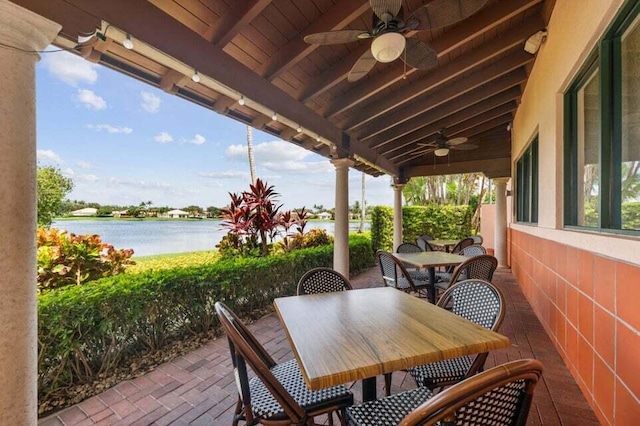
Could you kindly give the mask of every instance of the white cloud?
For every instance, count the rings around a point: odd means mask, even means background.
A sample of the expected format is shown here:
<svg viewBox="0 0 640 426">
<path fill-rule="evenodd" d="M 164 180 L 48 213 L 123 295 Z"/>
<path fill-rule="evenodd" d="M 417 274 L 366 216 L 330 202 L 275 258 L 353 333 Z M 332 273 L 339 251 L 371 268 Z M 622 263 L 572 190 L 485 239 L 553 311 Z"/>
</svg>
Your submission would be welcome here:
<svg viewBox="0 0 640 426">
<path fill-rule="evenodd" d="M 168 133 L 166 132 L 162 132 L 155 136 L 154 137 L 154 141 L 158 142 L 159 143 L 169 143 L 173 141 L 173 137 Z"/>
<path fill-rule="evenodd" d="M 87 170 L 85 169 L 90 169 L 94 166 L 90 163 L 82 160 L 78 161 L 75 163 L 81 168 Z"/>
<path fill-rule="evenodd" d="M 200 145 L 204 144 L 206 142 L 206 138 L 203 136 L 199 134 L 196 134 L 192 139 L 186 140 L 186 142 L 191 144 Z"/>
<path fill-rule="evenodd" d="M 160 107 L 161 101 L 160 97 L 150 92 L 141 92 L 142 100 L 141 107 L 146 111 L 150 113 L 157 113 Z"/>
<path fill-rule="evenodd" d="M 98 80 L 97 65 L 90 62 L 76 55 L 64 51 L 60 52 L 48 53 L 44 55 L 43 64 L 46 69 L 58 79 L 72 86 L 76 87 L 81 83 L 93 84 Z"/>
<path fill-rule="evenodd" d="M 89 109 L 98 110 L 102 110 L 106 108 L 107 104 L 105 100 L 101 97 L 95 94 L 93 91 L 85 89 L 79 89 L 76 99 L 83 104 Z"/>
<path fill-rule="evenodd" d="M 90 182 L 94 182 L 100 179 L 96 176 L 92 174 L 87 174 L 85 175 L 79 176 L 78 178 L 84 181 Z"/>
<path fill-rule="evenodd" d="M 129 134 L 134 130 L 128 127 L 118 126 L 114 126 L 107 124 L 100 124 L 96 125 L 88 124 L 87 128 L 95 130 L 99 132 L 104 130 L 109 133 L 116 134 L 116 133 Z"/>
<path fill-rule="evenodd" d="M 62 159 L 58 154 L 51 150 L 37 150 L 37 160 L 43 162 L 57 164 L 61 164 L 65 162 Z"/>
<path fill-rule="evenodd" d="M 173 187 L 172 185 L 167 183 L 141 180 L 125 179 L 112 177 L 108 179 L 108 186 L 115 186 L 137 188 L 145 188 L 170 189 Z"/>
<path fill-rule="evenodd" d="M 199 172 L 197 176 L 216 179 L 245 179 L 245 180 L 249 179 L 250 175 L 248 172 L 238 171 L 227 171 L 223 172 Z"/>
<path fill-rule="evenodd" d="M 75 174 L 72 168 L 66 168 L 62 170 L 62 174 L 66 175 L 67 176 L 73 176 Z"/>
<path fill-rule="evenodd" d="M 281 172 L 295 172 L 299 174 L 309 174 L 330 173 L 335 169 L 331 163 L 327 160 L 314 162 L 291 161 L 271 162 L 262 163 L 262 167 L 270 171 Z"/>
</svg>

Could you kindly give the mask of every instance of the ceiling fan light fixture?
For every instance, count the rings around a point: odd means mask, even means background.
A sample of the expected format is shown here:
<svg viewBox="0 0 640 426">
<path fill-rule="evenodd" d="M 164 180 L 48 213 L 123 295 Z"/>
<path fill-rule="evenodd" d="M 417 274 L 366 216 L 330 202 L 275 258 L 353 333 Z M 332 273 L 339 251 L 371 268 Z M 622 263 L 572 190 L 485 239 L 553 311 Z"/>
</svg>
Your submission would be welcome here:
<svg viewBox="0 0 640 426">
<path fill-rule="evenodd" d="M 381 35 L 374 39 L 371 45 L 371 52 L 374 58 L 379 62 L 386 63 L 391 62 L 399 58 L 405 48 L 406 40 L 402 34 L 392 32 Z"/>
<path fill-rule="evenodd" d="M 449 148 L 439 148 L 435 150 L 434 151 L 435 156 L 442 157 L 447 156 L 449 152 Z"/>
</svg>

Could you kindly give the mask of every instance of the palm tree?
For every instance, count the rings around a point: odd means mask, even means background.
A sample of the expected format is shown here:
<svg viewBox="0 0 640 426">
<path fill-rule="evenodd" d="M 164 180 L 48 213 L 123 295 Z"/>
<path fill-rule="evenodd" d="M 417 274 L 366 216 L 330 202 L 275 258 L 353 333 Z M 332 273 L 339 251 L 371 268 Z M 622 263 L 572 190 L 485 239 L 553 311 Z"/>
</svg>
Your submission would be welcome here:
<svg viewBox="0 0 640 426">
<path fill-rule="evenodd" d="M 251 126 L 247 125 L 246 127 L 247 133 L 247 144 L 249 164 L 250 168 L 251 184 L 255 184 L 257 176 L 256 175 L 255 162 L 253 146 L 252 135 L 252 130 Z"/>
</svg>

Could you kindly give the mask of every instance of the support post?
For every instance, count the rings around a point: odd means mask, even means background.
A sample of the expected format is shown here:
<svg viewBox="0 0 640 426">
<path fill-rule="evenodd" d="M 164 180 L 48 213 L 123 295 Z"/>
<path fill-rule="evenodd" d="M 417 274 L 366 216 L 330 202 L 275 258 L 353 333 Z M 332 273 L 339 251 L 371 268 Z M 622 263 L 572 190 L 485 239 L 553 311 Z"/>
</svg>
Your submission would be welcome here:
<svg viewBox="0 0 640 426">
<path fill-rule="evenodd" d="M 35 65 L 40 56 L 35 51 L 43 50 L 54 38 L 60 30 L 61 26 L 6 0 L 0 0 L 0 43 L 8 47 L 0 47 L 0 135 L 0 234 L 0 311 L 0 322 L 3 326 L 0 340 L 0 425 L 35 425 L 37 421 L 37 318 L 36 281 L 36 128 Z"/>
<path fill-rule="evenodd" d="M 393 249 L 394 253 L 397 248 L 403 241 L 403 233 L 402 226 L 403 228 L 402 211 L 402 190 L 404 187 L 406 182 L 402 182 L 396 179 L 393 184 L 394 194 L 394 214 Z"/>
<path fill-rule="evenodd" d="M 349 167 L 353 166 L 354 162 L 347 158 L 341 158 L 330 160 L 336 169 L 335 202 L 334 241 L 334 247 L 333 268 L 345 276 L 349 277 L 349 251 L 348 238 L 349 208 L 348 179 Z"/>
<path fill-rule="evenodd" d="M 498 267 L 508 267 L 507 250 L 507 229 L 506 186 L 509 178 L 499 178 L 494 179 L 496 198 L 495 216 L 494 237 L 494 254 L 498 261 Z"/>
</svg>

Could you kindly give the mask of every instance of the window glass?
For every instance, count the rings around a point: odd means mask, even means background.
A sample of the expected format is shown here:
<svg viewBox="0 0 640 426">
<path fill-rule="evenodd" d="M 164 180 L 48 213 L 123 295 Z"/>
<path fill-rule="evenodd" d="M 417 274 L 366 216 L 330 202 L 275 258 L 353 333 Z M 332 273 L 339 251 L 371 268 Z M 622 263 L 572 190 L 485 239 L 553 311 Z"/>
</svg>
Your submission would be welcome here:
<svg viewBox="0 0 640 426">
<path fill-rule="evenodd" d="M 599 71 L 595 70 L 588 78 L 585 83 L 577 92 L 577 137 L 578 195 L 578 226 L 598 227 L 600 220 L 600 136 L 600 108 Z"/>
<path fill-rule="evenodd" d="M 621 44 L 621 86 L 622 98 L 621 157 L 622 161 L 621 168 L 621 218 L 622 228 L 640 230 L 640 24 L 639 17 L 623 36 Z"/>
</svg>

